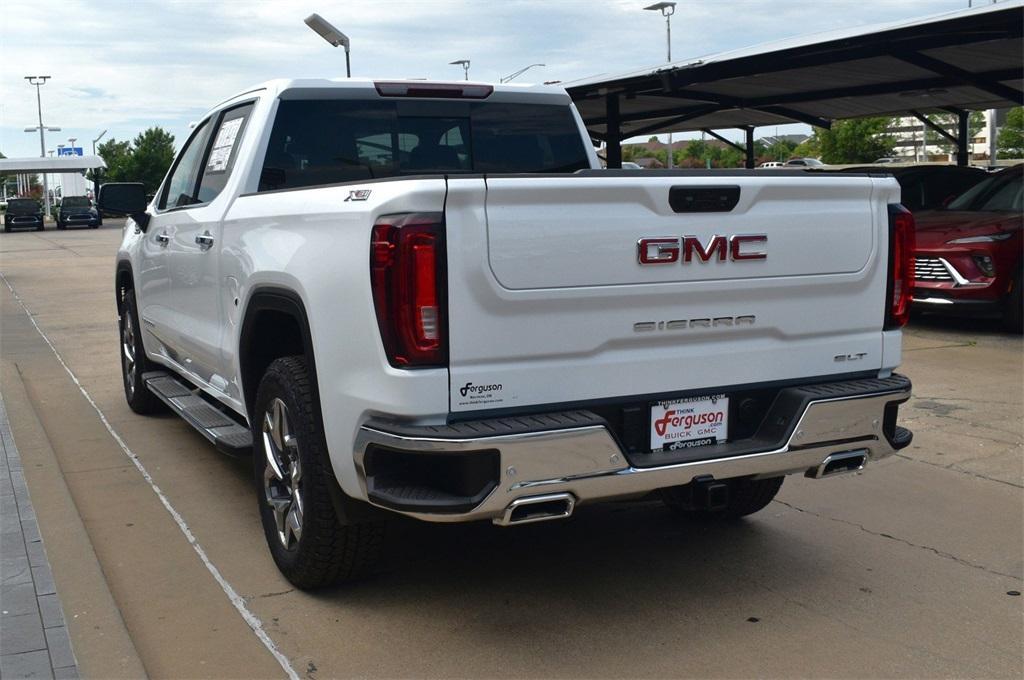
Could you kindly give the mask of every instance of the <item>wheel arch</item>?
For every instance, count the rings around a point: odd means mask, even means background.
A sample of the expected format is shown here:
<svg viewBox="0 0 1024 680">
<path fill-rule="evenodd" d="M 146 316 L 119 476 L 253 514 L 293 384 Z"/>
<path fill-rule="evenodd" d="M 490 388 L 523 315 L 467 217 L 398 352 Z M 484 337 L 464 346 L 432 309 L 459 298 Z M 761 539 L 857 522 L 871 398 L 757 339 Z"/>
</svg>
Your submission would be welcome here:
<svg viewBox="0 0 1024 680">
<path fill-rule="evenodd" d="M 124 292 L 129 289 L 134 289 L 134 279 L 133 270 L 131 264 L 128 260 L 121 260 L 116 264 L 115 277 L 115 303 L 120 317 L 120 309 L 123 298 Z"/>
<path fill-rule="evenodd" d="M 315 356 L 307 311 L 301 297 L 292 290 L 276 286 L 262 286 L 253 290 L 246 305 L 239 333 L 238 356 L 242 396 L 247 414 L 252 418 L 252 410 L 261 377 L 271 362 L 280 357 L 301 354 L 306 360 L 312 384 L 315 408 L 320 409 L 320 401 Z"/>
</svg>

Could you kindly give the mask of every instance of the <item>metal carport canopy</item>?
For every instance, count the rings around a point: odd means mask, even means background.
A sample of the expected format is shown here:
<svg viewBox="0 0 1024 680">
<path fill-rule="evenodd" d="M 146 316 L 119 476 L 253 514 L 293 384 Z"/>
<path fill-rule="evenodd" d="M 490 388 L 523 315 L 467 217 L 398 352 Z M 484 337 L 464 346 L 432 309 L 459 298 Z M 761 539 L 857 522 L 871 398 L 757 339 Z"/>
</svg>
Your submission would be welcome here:
<svg viewBox="0 0 1024 680">
<path fill-rule="evenodd" d="M 0 174 L 49 173 L 73 172 L 92 169 L 103 169 L 107 167 L 101 156 L 87 155 L 85 156 L 78 156 L 11 158 L 0 159 Z"/>
<path fill-rule="evenodd" d="M 624 138 L 663 132 L 776 125 L 800 122 L 827 128 L 834 119 L 916 112 L 984 110 L 1024 104 L 1022 91 L 1024 42 L 1024 0 L 1009 0 L 995 4 L 908 21 L 814 34 L 617 75 L 593 77 L 565 84 L 592 136 L 608 141 L 610 166 Z"/>
</svg>

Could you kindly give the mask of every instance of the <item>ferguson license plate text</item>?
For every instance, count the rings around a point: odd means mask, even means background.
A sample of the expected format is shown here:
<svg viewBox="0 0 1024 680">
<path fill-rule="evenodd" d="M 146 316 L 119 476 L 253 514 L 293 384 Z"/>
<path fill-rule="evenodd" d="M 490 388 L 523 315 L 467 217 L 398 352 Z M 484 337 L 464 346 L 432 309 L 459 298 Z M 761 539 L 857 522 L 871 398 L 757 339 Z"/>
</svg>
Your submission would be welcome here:
<svg viewBox="0 0 1024 680">
<path fill-rule="evenodd" d="M 725 442 L 728 435 L 728 398 L 723 395 L 717 395 L 654 403 L 651 409 L 651 451 L 661 451 L 702 446 Z"/>
</svg>

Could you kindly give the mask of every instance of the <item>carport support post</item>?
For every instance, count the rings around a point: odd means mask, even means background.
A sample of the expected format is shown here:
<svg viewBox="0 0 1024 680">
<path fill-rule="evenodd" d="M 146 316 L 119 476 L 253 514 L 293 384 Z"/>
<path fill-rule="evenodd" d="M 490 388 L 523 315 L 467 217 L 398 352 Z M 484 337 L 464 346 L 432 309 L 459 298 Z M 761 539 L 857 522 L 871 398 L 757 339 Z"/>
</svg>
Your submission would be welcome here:
<svg viewBox="0 0 1024 680">
<path fill-rule="evenodd" d="M 748 126 L 745 130 L 745 166 L 747 169 L 751 169 L 755 168 L 754 141 L 754 126 Z"/>
<path fill-rule="evenodd" d="M 606 162 L 607 168 L 622 168 L 622 159 L 619 99 L 617 94 L 608 94 L 606 98 Z"/>
<path fill-rule="evenodd" d="M 969 141 L 968 137 L 969 133 L 969 111 L 959 111 L 957 114 L 958 120 L 957 149 L 957 165 L 960 167 L 966 167 L 969 163 L 969 154 L 968 149 Z"/>
</svg>

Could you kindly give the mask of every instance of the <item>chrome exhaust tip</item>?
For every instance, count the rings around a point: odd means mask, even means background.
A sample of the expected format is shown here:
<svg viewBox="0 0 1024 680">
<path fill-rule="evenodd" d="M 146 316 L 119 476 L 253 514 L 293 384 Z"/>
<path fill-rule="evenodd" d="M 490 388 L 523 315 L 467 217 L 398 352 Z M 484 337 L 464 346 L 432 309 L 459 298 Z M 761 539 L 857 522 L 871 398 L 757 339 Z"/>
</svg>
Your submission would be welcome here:
<svg viewBox="0 0 1024 680">
<path fill-rule="evenodd" d="M 493 519 L 494 524 L 502 526 L 509 526 L 550 520 L 567 518 L 573 513 L 576 500 L 571 493 L 558 493 L 538 496 L 520 498 L 510 503 L 501 517 Z"/>
<path fill-rule="evenodd" d="M 817 467 L 809 469 L 806 473 L 807 477 L 817 479 L 842 474 L 860 471 L 865 467 L 869 453 L 867 449 L 858 450 L 832 454 L 825 458 Z"/>
</svg>

